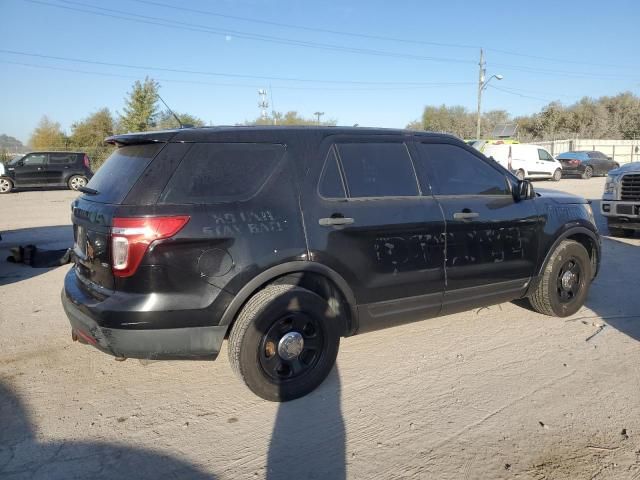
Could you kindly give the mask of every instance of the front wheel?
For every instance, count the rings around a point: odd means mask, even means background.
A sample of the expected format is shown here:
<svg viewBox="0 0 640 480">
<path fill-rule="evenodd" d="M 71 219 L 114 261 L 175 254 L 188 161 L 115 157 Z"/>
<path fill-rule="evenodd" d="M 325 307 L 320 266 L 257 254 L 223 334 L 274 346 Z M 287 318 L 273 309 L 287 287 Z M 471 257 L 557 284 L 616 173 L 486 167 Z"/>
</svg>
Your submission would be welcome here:
<svg viewBox="0 0 640 480">
<path fill-rule="evenodd" d="M 552 180 L 558 182 L 556 181 L 560 181 L 562 177 L 562 173 L 561 169 L 556 169 L 554 173 L 553 172 Z"/>
<path fill-rule="evenodd" d="M 255 394 L 269 401 L 288 401 L 304 396 L 321 384 L 333 368 L 339 348 L 341 317 L 323 298 L 308 290 L 290 285 L 269 285 L 252 297 L 242 309 L 231 331 L 228 350 L 230 363 L 234 371 Z"/>
<path fill-rule="evenodd" d="M 0 194 L 4 194 L 9 193 L 13 190 L 13 182 L 10 180 L 6 178 L 0 178 Z"/>
<path fill-rule="evenodd" d="M 592 177 L 593 175 L 593 168 L 590 166 L 586 166 L 584 171 L 582 174 L 582 178 L 584 179 L 588 179 Z"/>
<path fill-rule="evenodd" d="M 589 255 L 585 247 L 576 241 L 564 240 L 553 252 L 546 265 L 535 291 L 529 298 L 529 302 L 533 309 L 540 313 L 551 316 L 564 317 L 572 315 L 582 307 L 586 298 L 593 274 Z"/>
<path fill-rule="evenodd" d="M 76 191 L 85 186 L 86 186 L 87 182 L 87 178 L 83 176 L 77 175 L 73 175 L 68 181 L 68 185 L 69 189 Z"/>
</svg>

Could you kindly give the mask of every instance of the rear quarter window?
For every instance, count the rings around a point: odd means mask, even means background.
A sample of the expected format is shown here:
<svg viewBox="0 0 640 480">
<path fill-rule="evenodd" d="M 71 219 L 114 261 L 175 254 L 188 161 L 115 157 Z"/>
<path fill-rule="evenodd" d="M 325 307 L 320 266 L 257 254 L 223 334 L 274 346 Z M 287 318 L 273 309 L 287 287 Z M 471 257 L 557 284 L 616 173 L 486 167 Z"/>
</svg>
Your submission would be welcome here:
<svg viewBox="0 0 640 480">
<path fill-rule="evenodd" d="M 151 144 L 124 146 L 117 149 L 98 170 L 86 186 L 97 191 L 97 195 L 85 195 L 87 200 L 104 203 L 121 203 L 146 168 L 160 151 L 165 144 Z"/>
<path fill-rule="evenodd" d="M 178 167 L 159 198 L 160 204 L 209 204 L 248 200 L 259 192 L 276 169 L 286 150 L 285 146 L 280 144 L 238 143 L 204 143 L 194 145 Z"/>
</svg>

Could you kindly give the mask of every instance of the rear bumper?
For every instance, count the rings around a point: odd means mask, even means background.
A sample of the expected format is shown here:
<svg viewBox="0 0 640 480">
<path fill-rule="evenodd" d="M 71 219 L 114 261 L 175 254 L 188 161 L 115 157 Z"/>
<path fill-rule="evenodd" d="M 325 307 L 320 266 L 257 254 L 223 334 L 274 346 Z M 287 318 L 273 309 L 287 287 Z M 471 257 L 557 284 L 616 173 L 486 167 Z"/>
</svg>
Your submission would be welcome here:
<svg viewBox="0 0 640 480">
<path fill-rule="evenodd" d="M 73 338 L 91 345 L 104 352 L 117 357 L 149 359 L 198 359 L 215 360 L 219 353 L 227 331 L 227 326 L 214 326 L 150 329 L 123 329 L 106 327 L 99 325 L 97 316 L 91 314 L 91 310 L 82 305 L 82 292 L 67 279 L 61 294 L 62 304 L 71 325 Z"/>
</svg>

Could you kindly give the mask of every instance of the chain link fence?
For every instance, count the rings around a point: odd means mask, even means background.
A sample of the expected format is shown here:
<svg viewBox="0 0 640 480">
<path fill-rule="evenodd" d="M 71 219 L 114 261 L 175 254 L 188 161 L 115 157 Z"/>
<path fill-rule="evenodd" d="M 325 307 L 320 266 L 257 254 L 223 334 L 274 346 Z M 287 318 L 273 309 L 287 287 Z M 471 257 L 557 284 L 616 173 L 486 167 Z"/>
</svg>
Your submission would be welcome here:
<svg viewBox="0 0 640 480">
<path fill-rule="evenodd" d="M 640 161 L 640 140 L 619 140 L 597 139 L 567 139 L 563 140 L 536 142 L 530 142 L 545 148 L 553 155 L 556 156 L 562 153 L 570 151 L 599 151 L 610 157 L 616 162 L 622 165 L 629 162 Z"/>
</svg>

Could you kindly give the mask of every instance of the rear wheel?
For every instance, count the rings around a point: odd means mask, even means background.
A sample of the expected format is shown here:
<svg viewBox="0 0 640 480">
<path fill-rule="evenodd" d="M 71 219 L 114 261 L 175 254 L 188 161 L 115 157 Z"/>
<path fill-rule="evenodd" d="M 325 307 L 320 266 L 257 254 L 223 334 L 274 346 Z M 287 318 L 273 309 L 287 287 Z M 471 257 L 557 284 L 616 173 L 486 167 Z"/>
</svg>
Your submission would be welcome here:
<svg viewBox="0 0 640 480">
<path fill-rule="evenodd" d="M 229 360 L 234 371 L 256 395 L 271 401 L 286 401 L 301 397 L 309 393 L 322 383 L 333 367 L 339 347 L 340 318 L 324 299 L 309 290 L 289 285 L 269 285 L 250 299 L 239 314 L 229 337 Z"/>
<path fill-rule="evenodd" d="M 12 181 L 6 178 L 0 178 L 0 194 L 3 194 L 8 193 L 12 191 L 14 186 Z"/>
<path fill-rule="evenodd" d="M 593 175 L 593 169 L 591 166 L 587 165 L 585 168 L 584 172 L 582 174 L 582 178 L 584 179 L 588 179 L 592 177 Z"/>
<path fill-rule="evenodd" d="M 556 169 L 554 173 L 553 172 L 552 180 L 555 181 L 560 181 L 562 177 L 562 173 L 561 169 Z"/>
<path fill-rule="evenodd" d="M 73 175 L 68 181 L 68 185 L 69 189 L 74 190 L 76 191 L 85 186 L 86 186 L 87 182 L 87 178 L 83 176 L 77 175 Z"/>
<path fill-rule="evenodd" d="M 592 277 L 592 269 L 589 255 L 584 246 L 577 242 L 564 239 L 551 255 L 536 289 L 529 298 L 529 302 L 533 309 L 540 313 L 551 316 L 564 317 L 572 315 L 580 309 L 584 303 Z"/>
</svg>

